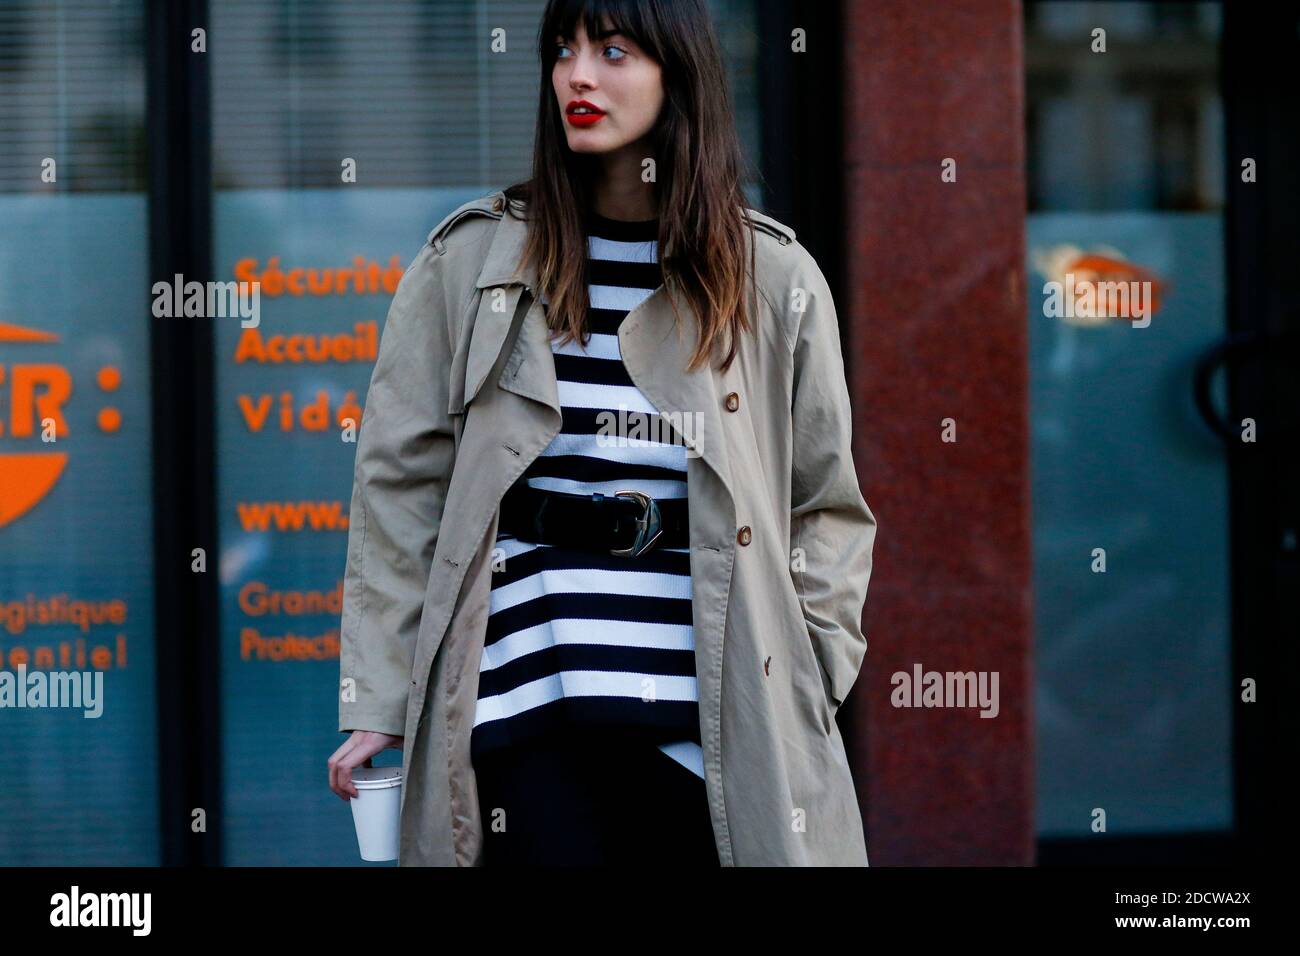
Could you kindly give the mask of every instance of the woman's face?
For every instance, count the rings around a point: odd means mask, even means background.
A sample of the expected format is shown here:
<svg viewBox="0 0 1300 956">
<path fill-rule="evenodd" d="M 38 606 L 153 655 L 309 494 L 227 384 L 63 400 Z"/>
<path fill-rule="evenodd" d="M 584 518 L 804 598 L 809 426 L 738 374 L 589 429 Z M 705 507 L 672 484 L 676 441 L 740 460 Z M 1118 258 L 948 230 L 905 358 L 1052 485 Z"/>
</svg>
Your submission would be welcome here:
<svg viewBox="0 0 1300 956">
<path fill-rule="evenodd" d="M 569 147 L 575 152 L 597 154 L 612 152 L 636 143 L 648 134 L 658 117 L 664 98 L 660 66 L 631 39 L 617 32 L 590 41 L 580 19 L 573 38 L 556 38 L 558 57 L 553 68 L 552 81 Z"/>
</svg>

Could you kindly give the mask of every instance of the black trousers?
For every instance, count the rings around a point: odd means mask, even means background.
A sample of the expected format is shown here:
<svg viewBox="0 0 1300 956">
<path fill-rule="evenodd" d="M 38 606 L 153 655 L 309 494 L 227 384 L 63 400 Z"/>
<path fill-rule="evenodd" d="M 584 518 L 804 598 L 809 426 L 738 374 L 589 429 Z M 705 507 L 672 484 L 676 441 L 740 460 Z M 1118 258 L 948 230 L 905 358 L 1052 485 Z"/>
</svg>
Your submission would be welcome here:
<svg viewBox="0 0 1300 956">
<path fill-rule="evenodd" d="M 492 867 L 559 866 L 720 866 L 703 779 L 650 743 L 591 733 L 543 740 L 487 755 L 474 762 L 484 834 L 484 865 Z"/>
</svg>

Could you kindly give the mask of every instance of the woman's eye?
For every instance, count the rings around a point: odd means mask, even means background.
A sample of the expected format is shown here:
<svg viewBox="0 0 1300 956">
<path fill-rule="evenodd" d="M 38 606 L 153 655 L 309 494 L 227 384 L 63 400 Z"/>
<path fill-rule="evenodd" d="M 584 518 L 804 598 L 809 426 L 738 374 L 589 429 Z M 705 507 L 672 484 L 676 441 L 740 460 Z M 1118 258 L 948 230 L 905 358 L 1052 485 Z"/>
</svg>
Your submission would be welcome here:
<svg viewBox="0 0 1300 956">
<path fill-rule="evenodd" d="M 603 53 L 607 55 L 607 58 L 613 61 L 617 61 L 624 58 L 628 55 L 626 50 L 616 46 L 611 45 L 603 48 Z M 573 57 L 573 52 L 566 44 L 556 44 L 557 55 L 557 59 L 566 59 Z"/>
</svg>

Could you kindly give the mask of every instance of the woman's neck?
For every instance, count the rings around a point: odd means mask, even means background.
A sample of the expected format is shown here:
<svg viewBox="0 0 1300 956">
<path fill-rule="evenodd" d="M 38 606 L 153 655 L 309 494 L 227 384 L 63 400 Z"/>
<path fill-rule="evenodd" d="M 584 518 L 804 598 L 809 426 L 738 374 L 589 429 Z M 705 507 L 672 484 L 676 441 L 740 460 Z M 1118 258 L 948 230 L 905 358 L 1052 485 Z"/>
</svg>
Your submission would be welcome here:
<svg viewBox="0 0 1300 956">
<path fill-rule="evenodd" d="M 644 157 L 641 149 L 626 148 L 603 157 L 599 177 L 593 188 L 593 205 L 595 213 L 608 219 L 630 221 L 644 221 L 657 217 L 657 205 L 653 183 L 643 182 L 641 164 Z"/>
</svg>

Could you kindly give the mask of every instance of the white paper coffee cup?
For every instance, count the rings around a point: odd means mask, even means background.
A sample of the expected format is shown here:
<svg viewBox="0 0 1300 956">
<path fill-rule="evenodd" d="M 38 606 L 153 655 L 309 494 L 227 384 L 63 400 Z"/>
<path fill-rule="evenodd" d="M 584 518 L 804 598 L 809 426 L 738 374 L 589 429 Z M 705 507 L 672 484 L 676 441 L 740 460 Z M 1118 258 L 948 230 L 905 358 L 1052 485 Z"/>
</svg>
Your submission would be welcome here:
<svg viewBox="0 0 1300 956">
<path fill-rule="evenodd" d="M 361 858 L 366 861 L 390 861 L 398 858 L 402 777 L 401 767 L 357 767 L 352 772 L 352 781 L 359 794 L 350 800 Z"/>
</svg>

